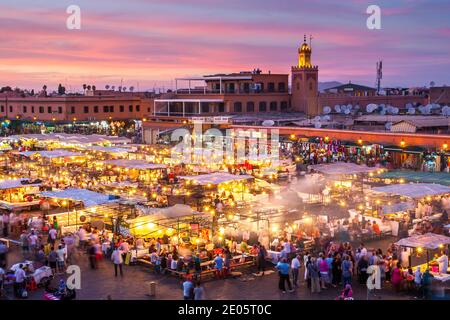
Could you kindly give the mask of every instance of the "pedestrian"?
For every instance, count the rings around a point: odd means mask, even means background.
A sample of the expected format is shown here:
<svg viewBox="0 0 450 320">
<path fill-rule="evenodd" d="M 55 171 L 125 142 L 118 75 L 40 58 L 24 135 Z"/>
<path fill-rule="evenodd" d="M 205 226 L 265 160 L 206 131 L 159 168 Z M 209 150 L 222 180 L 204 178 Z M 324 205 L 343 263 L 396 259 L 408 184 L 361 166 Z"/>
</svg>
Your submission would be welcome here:
<svg viewBox="0 0 450 320">
<path fill-rule="evenodd" d="M 222 278 L 223 270 L 223 259 L 220 254 L 217 254 L 217 255 L 214 260 L 215 265 L 215 269 L 216 277 L 218 278 Z"/>
<path fill-rule="evenodd" d="M 292 286 L 289 277 L 289 265 L 286 258 L 284 258 L 279 262 L 277 263 L 276 267 L 279 273 L 279 289 L 283 292 L 281 293 L 286 293 L 286 289 L 285 285 L 286 283 L 288 284 L 289 292 L 293 292 Z"/>
<path fill-rule="evenodd" d="M 3 268 L 0 267 L 0 298 L 2 297 L 2 293 L 4 288 L 3 287 L 5 276 L 6 274 Z"/>
<path fill-rule="evenodd" d="M 39 238 L 36 233 L 35 230 L 32 229 L 28 239 L 29 243 L 30 250 L 31 254 L 35 255 L 37 251 Z"/>
<path fill-rule="evenodd" d="M 186 278 L 182 285 L 183 289 L 183 292 L 184 300 L 193 300 L 194 296 L 194 289 L 192 281 L 187 278 Z"/>
<path fill-rule="evenodd" d="M 204 300 L 204 289 L 201 285 L 200 281 L 197 281 L 195 287 L 193 291 L 194 295 L 194 300 Z"/>
<path fill-rule="evenodd" d="M 48 242 L 53 246 L 55 244 L 57 237 L 57 233 L 58 233 L 56 229 L 52 227 L 49 231 L 48 238 Z"/>
<path fill-rule="evenodd" d="M 362 256 L 359 260 L 357 264 L 357 269 L 358 279 L 360 284 L 365 284 L 367 281 L 368 277 L 367 270 L 369 266 L 368 260 L 366 256 Z"/>
<path fill-rule="evenodd" d="M 54 246 L 51 246 L 50 251 L 48 256 L 48 260 L 49 266 L 52 270 L 53 274 L 55 275 L 57 271 L 57 262 L 58 256 L 54 249 Z"/>
<path fill-rule="evenodd" d="M 111 256 L 111 260 L 112 260 L 114 265 L 115 277 L 119 276 L 118 275 L 117 268 L 118 270 L 119 268 L 121 277 L 123 276 L 123 257 L 119 247 L 116 247 L 114 251 Z"/>
<path fill-rule="evenodd" d="M 18 268 L 16 270 L 14 274 L 15 278 L 14 285 L 14 290 L 16 297 L 22 298 L 23 296 L 23 291 L 25 288 L 25 282 L 26 274 L 24 270 L 23 271 L 24 265 L 22 264 L 20 264 Z"/>
<path fill-rule="evenodd" d="M 320 278 L 319 280 L 320 274 L 319 269 L 317 265 L 317 260 L 313 257 L 312 257 L 308 264 L 307 268 L 308 270 L 308 275 L 310 279 L 311 283 L 311 293 L 320 293 Z"/>
<path fill-rule="evenodd" d="M 431 295 L 431 287 L 434 276 L 430 273 L 428 267 L 422 276 L 422 282 L 423 298 L 425 299 L 429 299 Z"/>
<path fill-rule="evenodd" d="M 264 275 L 265 271 L 265 267 L 266 261 L 265 262 L 267 255 L 267 251 L 263 245 L 260 245 L 259 247 L 257 261 L 258 273 L 261 273 L 259 274 Z"/>
<path fill-rule="evenodd" d="M 397 264 L 395 268 L 393 269 L 391 277 L 391 282 L 396 292 L 399 292 L 401 287 L 401 283 L 403 279 L 401 269 L 401 263 L 399 262 L 397 262 Z"/>
<path fill-rule="evenodd" d="M 0 240 L 0 267 L 5 268 L 6 268 L 7 264 L 7 260 L 8 248 L 5 243 Z"/>
<path fill-rule="evenodd" d="M 23 230 L 21 235 L 20 236 L 19 240 L 21 247 L 23 256 L 26 258 L 28 257 L 30 251 L 29 248 L 29 236 L 26 231 L 27 230 Z"/>
<path fill-rule="evenodd" d="M 342 263 L 341 259 L 340 254 L 336 254 L 334 258 L 333 257 L 332 268 L 332 285 L 335 287 L 339 285 L 340 285 L 342 278 Z"/>
<path fill-rule="evenodd" d="M 344 285 L 350 284 L 350 286 L 352 282 L 353 268 L 353 264 L 351 260 L 350 261 L 350 256 L 346 255 L 343 262 L 342 263 L 342 278 Z"/>
<path fill-rule="evenodd" d="M 298 284 L 298 280 L 299 270 L 301 266 L 301 262 L 300 264 L 301 259 L 300 255 L 297 255 L 293 260 L 292 258 L 291 265 L 292 281 L 295 287 L 296 286 L 297 288 Z"/>
<path fill-rule="evenodd" d="M 61 274 L 65 272 L 65 271 L 66 251 L 62 245 L 61 244 L 58 246 L 58 250 L 56 251 L 57 255 L 57 262 L 58 272 Z"/>
<path fill-rule="evenodd" d="M 88 251 L 88 257 L 90 264 L 91 268 L 93 269 L 97 269 L 98 265 L 97 264 L 96 250 L 97 251 L 96 247 L 94 243 L 90 243 L 90 245 Z"/>
<path fill-rule="evenodd" d="M 329 273 L 329 266 L 326 260 L 322 257 L 318 265 L 320 273 L 320 279 L 321 287 L 322 289 L 326 289 L 326 284 L 328 284 L 330 283 L 328 275 Z"/>
<path fill-rule="evenodd" d="M 4 213 L 2 217 L 3 232 L 3 236 L 6 237 L 8 237 L 9 231 L 9 215 L 6 213 Z"/>
</svg>

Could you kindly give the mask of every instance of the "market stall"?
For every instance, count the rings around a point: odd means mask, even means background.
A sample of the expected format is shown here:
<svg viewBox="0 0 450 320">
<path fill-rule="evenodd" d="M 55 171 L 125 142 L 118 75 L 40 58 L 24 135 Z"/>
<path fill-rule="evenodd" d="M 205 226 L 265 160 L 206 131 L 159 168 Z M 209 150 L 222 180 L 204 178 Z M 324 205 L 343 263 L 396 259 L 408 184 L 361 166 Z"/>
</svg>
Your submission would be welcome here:
<svg viewBox="0 0 450 320">
<path fill-rule="evenodd" d="M 38 199 L 39 188 L 41 185 L 42 181 L 38 180 L 32 181 L 28 179 L 9 179 L 5 180 L 0 180 L 0 207 L 7 209 L 7 210 L 18 211 L 29 209 L 39 204 L 39 197 Z"/>
</svg>

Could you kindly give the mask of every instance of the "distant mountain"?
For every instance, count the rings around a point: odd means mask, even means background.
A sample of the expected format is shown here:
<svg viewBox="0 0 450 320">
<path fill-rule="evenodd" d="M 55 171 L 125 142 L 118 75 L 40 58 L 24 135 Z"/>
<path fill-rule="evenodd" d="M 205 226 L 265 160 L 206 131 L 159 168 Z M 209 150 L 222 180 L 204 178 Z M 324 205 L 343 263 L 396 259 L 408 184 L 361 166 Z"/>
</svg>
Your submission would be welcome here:
<svg viewBox="0 0 450 320">
<path fill-rule="evenodd" d="M 338 86 L 344 84 L 336 81 L 330 81 L 328 82 L 319 82 L 318 87 L 320 92 L 322 92 L 327 89 L 330 88 Z"/>
</svg>

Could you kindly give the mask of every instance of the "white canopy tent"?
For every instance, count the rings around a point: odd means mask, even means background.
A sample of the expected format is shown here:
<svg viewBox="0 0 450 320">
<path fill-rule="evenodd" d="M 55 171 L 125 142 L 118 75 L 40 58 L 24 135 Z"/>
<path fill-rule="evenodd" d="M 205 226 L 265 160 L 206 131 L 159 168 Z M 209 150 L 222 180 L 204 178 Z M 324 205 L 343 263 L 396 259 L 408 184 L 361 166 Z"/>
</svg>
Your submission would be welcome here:
<svg viewBox="0 0 450 320">
<path fill-rule="evenodd" d="M 373 167 L 369 167 L 365 165 L 358 165 L 353 163 L 339 162 L 329 164 L 325 164 L 311 165 L 307 168 L 309 168 L 327 175 L 339 175 L 368 173 L 373 172 L 379 170 L 379 168 Z"/>
<path fill-rule="evenodd" d="M 51 151 L 29 151 L 19 152 L 18 154 L 22 155 L 26 157 L 38 156 L 51 159 L 56 158 L 75 157 L 79 157 L 84 156 L 82 153 L 66 151 L 67 150 L 53 150 Z"/>
<path fill-rule="evenodd" d="M 371 189 L 373 192 L 380 193 L 384 193 L 393 195 L 404 196 L 412 198 L 422 198 L 428 196 L 439 195 L 450 194 L 450 187 L 442 185 L 437 184 L 415 183 L 408 184 L 399 184 L 391 185 L 380 187 L 375 187 Z"/>
<path fill-rule="evenodd" d="M 68 188 L 68 189 L 57 191 L 47 191 L 41 192 L 41 196 L 50 198 L 61 199 L 66 199 L 74 201 L 79 201 L 83 202 L 85 208 L 100 205 L 119 200 L 111 196 L 100 193 L 95 192 L 85 189 Z"/>
<path fill-rule="evenodd" d="M 399 240 L 396 245 L 405 247 L 414 248 L 422 248 L 432 250 L 438 249 L 443 245 L 450 245 L 450 237 L 432 233 L 427 233 L 422 235 L 416 235 L 406 238 Z"/>
<path fill-rule="evenodd" d="M 0 190 L 4 190 L 21 188 L 26 187 L 37 187 L 41 185 L 41 183 L 30 183 L 30 179 L 8 179 L 6 180 L 0 180 Z"/>
<path fill-rule="evenodd" d="M 131 169 L 146 170 L 152 170 L 165 169 L 168 167 L 164 164 L 160 164 L 150 163 L 143 160 L 133 160 L 123 159 L 119 159 L 117 160 L 110 160 L 102 161 L 102 163 L 109 165 L 125 168 Z"/>
<path fill-rule="evenodd" d="M 203 185 L 209 185 L 207 184 L 216 185 L 229 182 L 245 180 L 249 179 L 253 179 L 253 176 L 249 175 L 235 175 L 225 172 L 216 172 L 214 173 L 201 175 L 191 176 L 180 176 L 179 179 L 192 181 L 194 184 Z"/>
<path fill-rule="evenodd" d="M 116 147 L 108 147 L 93 145 L 95 146 L 84 146 L 83 149 L 92 151 L 96 151 L 105 153 L 116 154 L 123 154 L 126 155 L 130 151 L 124 148 Z"/>
</svg>

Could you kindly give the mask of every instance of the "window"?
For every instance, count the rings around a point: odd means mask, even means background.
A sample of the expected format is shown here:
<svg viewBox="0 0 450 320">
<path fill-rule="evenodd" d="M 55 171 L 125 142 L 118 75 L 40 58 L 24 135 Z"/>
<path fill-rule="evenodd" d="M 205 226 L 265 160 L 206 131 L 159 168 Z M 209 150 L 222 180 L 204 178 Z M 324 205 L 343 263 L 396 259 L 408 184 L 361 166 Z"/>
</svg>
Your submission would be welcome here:
<svg viewBox="0 0 450 320">
<path fill-rule="evenodd" d="M 204 113 L 209 113 L 209 103 L 206 103 L 202 102 L 201 105 L 201 112 Z M 150 112 L 150 111 L 151 110 L 147 111 Z"/>
<path fill-rule="evenodd" d="M 31 113 L 35 114 L 33 113 L 35 113 L 35 109 L 34 106 L 31 106 Z"/>
<path fill-rule="evenodd" d="M 52 107 L 50 106 L 48 106 L 47 111 L 47 113 L 51 114 L 52 112 Z"/>
<path fill-rule="evenodd" d="M 94 106 L 94 113 L 98 113 L 99 111 L 99 110 L 98 106 Z"/>
<path fill-rule="evenodd" d="M 243 86 L 243 90 L 245 93 L 249 93 L 250 91 L 250 83 L 244 83 Z"/>
<path fill-rule="evenodd" d="M 119 107 L 119 111 L 122 112 L 124 112 L 124 105 L 120 105 Z"/>
<path fill-rule="evenodd" d="M 219 113 L 223 113 L 225 110 L 225 108 L 224 103 L 219 103 L 218 107 L 218 111 Z"/>
<path fill-rule="evenodd" d="M 61 114 L 62 114 L 62 107 L 60 106 L 58 106 L 58 113 Z"/>
<path fill-rule="evenodd" d="M 247 102 L 247 109 L 246 107 L 247 112 L 252 112 L 256 111 L 254 109 L 254 102 Z"/>
<path fill-rule="evenodd" d="M 13 108 L 10 104 L 9 108 L 9 112 L 13 112 Z"/>
<path fill-rule="evenodd" d="M 89 106 L 84 106 L 84 113 L 87 113 L 85 114 L 89 113 Z"/>
<path fill-rule="evenodd" d="M 288 103 L 286 101 L 282 101 L 280 107 L 281 111 L 287 111 L 288 107 Z"/>
<path fill-rule="evenodd" d="M 152 112 L 151 111 L 150 107 L 148 107 L 147 110 L 148 113 Z"/>
<path fill-rule="evenodd" d="M 259 111 L 265 112 L 267 108 L 266 104 L 267 103 L 263 101 L 259 103 Z"/>
<path fill-rule="evenodd" d="M 71 114 L 75 114 L 75 106 L 71 106 Z"/>
<path fill-rule="evenodd" d="M 133 106 L 131 105 L 129 105 L 129 112 L 133 112 Z"/>
<path fill-rule="evenodd" d="M 275 90 L 275 84 L 273 82 L 269 82 L 268 85 L 268 91 L 270 92 L 274 92 Z"/>
<path fill-rule="evenodd" d="M 242 103 L 240 102 L 235 102 L 234 105 L 234 112 L 242 112 Z"/>
<path fill-rule="evenodd" d="M 103 112 L 106 113 L 108 113 L 109 110 L 109 106 L 104 106 L 103 108 Z"/>
<path fill-rule="evenodd" d="M 45 107 L 41 106 L 39 108 L 39 113 L 44 113 L 45 111 L 44 112 L 44 108 Z"/>
<path fill-rule="evenodd" d="M 136 112 L 140 112 L 140 105 L 136 105 Z"/>
<path fill-rule="evenodd" d="M 27 113 L 27 106 L 23 106 L 23 113 Z"/>
<path fill-rule="evenodd" d="M 3 105 L 0 106 L 0 110 L 3 114 L 4 110 L 5 110 Z"/>
<path fill-rule="evenodd" d="M 271 103 L 270 101 L 270 111 L 277 111 L 277 103 L 276 101 L 272 101 Z"/>
<path fill-rule="evenodd" d="M 280 82 L 279 84 L 278 82 L 278 91 L 281 92 L 285 92 L 286 90 L 286 86 L 284 82 Z"/>
<path fill-rule="evenodd" d="M 109 112 L 112 113 L 114 112 L 114 106 L 110 106 Z"/>
</svg>

